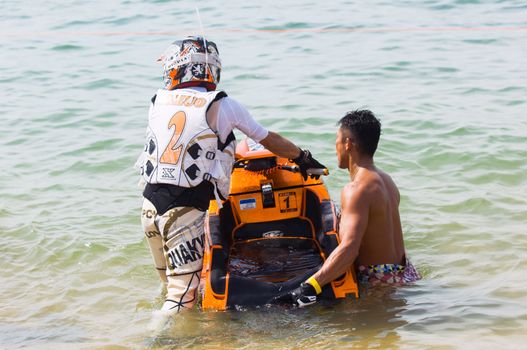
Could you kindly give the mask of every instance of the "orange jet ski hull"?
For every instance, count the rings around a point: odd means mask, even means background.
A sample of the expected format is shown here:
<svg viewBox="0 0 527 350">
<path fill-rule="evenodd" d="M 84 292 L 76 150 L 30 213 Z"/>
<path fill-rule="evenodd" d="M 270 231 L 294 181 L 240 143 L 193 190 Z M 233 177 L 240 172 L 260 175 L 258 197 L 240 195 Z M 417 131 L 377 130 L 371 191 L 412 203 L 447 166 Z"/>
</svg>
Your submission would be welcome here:
<svg viewBox="0 0 527 350">
<path fill-rule="evenodd" d="M 246 139 L 238 145 L 231 179 L 230 194 L 219 209 L 216 200 L 211 201 L 205 229 L 207 238 L 202 275 L 202 309 L 224 310 L 235 305 L 243 306 L 268 304 L 277 296 L 291 290 L 313 274 L 339 243 L 335 207 L 322 180 L 309 178 L 304 181 L 295 164 L 264 149 L 250 151 Z M 324 299 L 340 299 L 348 296 L 359 297 L 355 271 L 351 267 L 344 275 L 324 287 L 320 297 Z M 284 272 L 293 260 L 308 269 Z M 254 272 L 252 276 L 233 269 L 236 262 Z M 251 256 L 252 265 L 245 262 L 243 253 Z M 285 255 L 273 257 L 273 253 L 285 250 Z M 276 266 L 265 271 L 265 264 Z M 261 258 L 267 252 L 271 257 Z"/>
</svg>

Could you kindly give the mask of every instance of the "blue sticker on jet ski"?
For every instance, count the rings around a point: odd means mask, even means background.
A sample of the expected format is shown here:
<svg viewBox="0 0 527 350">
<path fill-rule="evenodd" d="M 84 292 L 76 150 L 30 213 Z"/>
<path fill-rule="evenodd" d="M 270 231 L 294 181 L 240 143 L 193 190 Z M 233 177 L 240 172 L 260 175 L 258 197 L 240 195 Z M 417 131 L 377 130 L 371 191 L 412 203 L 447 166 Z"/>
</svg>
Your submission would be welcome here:
<svg viewBox="0 0 527 350">
<path fill-rule="evenodd" d="M 254 209 L 256 208 L 256 199 L 254 198 L 251 198 L 247 199 L 241 199 L 239 203 L 240 203 L 240 208 L 241 210 Z"/>
</svg>

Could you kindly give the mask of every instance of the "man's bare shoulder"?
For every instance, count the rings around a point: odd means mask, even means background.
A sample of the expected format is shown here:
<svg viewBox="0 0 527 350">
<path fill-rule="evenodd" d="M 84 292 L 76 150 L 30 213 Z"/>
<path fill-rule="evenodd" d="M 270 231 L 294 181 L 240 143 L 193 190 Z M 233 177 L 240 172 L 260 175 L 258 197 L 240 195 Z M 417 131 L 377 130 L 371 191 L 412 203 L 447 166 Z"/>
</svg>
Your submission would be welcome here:
<svg viewBox="0 0 527 350">
<path fill-rule="evenodd" d="M 365 169 L 362 173 L 358 181 L 358 186 L 363 192 L 367 193 L 372 194 L 378 191 L 383 185 L 384 181 L 383 177 L 383 173 L 379 172 L 377 169 L 373 170 L 369 169 Z"/>
<path fill-rule="evenodd" d="M 342 200 L 348 203 L 352 203 L 356 201 L 364 201 L 373 194 L 378 186 L 379 179 L 374 179 L 369 176 L 365 176 L 362 173 L 362 176 L 358 177 L 353 181 L 348 183 L 343 187 L 342 194 Z"/>
<path fill-rule="evenodd" d="M 364 181 L 358 179 L 353 181 L 346 184 L 343 188 L 342 193 L 346 195 L 347 196 L 355 196 L 364 194 L 364 193 L 368 188 L 368 183 Z"/>
<path fill-rule="evenodd" d="M 376 168 L 376 171 L 379 175 L 384 181 L 384 182 L 388 182 L 395 185 L 395 184 L 392 178 L 389 174 L 384 171 L 380 169 Z"/>
<path fill-rule="evenodd" d="M 398 201 L 399 199 L 399 191 L 397 185 L 389 174 L 379 169 L 377 169 L 379 175 L 382 179 L 384 187 L 390 192 L 395 194 L 397 198 Z"/>
</svg>

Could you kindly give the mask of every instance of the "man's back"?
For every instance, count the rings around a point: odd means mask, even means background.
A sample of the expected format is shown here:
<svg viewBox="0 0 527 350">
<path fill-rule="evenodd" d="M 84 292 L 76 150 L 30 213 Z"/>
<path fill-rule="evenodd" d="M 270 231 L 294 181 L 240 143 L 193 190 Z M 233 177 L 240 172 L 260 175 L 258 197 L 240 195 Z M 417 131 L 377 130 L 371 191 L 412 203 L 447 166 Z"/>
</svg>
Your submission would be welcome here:
<svg viewBox="0 0 527 350">
<path fill-rule="evenodd" d="M 357 259 L 357 265 L 399 264 L 404 264 L 404 256 L 405 252 L 400 219 L 398 208 L 400 198 L 398 189 L 390 176 L 377 168 L 361 168 L 354 180 L 358 182 L 358 186 L 364 191 L 365 201 L 369 204 L 368 217 L 368 222 L 359 251 Z M 347 190 L 348 186 L 344 189 Z"/>
</svg>

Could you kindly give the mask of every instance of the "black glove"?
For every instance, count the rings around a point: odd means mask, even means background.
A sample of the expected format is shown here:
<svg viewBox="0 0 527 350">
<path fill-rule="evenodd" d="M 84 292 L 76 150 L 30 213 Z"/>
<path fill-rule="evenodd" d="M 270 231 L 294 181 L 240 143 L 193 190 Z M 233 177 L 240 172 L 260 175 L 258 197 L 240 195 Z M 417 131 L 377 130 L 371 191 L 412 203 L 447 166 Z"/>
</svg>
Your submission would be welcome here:
<svg viewBox="0 0 527 350">
<path fill-rule="evenodd" d="M 308 169 L 326 169 L 326 167 L 313 158 L 309 150 L 301 150 L 300 155 L 296 158 L 291 161 L 295 162 L 299 167 L 304 180 L 307 180 L 308 174 Z M 317 179 L 321 176 L 317 174 L 315 175 L 310 174 L 309 177 Z"/>
<path fill-rule="evenodd" d="M 299 307 L 304 307 L 316 303 L 317 299 L 317 295 L 314 287 L 310 284 L 304 282 L 298 287 L 292 291 L 283 295 L 276 297 L 272 302 L 279 303 L 289 303 L 295 305 Z"/>
</svg>

